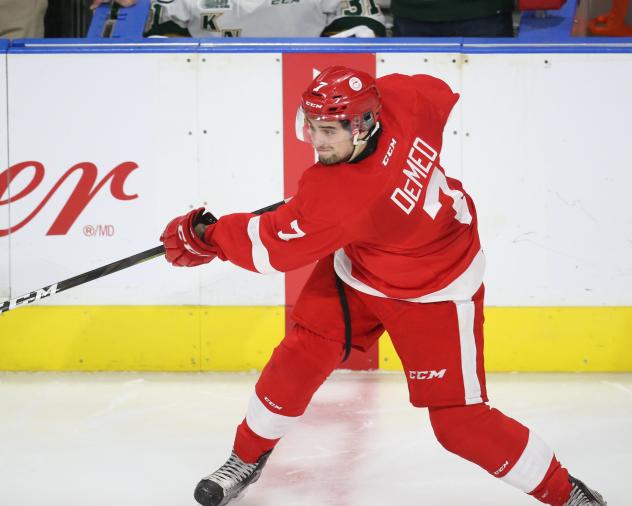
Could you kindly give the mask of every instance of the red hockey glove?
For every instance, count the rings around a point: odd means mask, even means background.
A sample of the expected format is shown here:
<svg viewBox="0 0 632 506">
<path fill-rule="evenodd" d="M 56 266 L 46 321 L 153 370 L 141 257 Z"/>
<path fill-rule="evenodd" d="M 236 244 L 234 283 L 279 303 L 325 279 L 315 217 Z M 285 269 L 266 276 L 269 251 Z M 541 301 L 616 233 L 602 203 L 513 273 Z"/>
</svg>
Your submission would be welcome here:
<svg viewBox="0 0 632 506">
<path fill-rule="evenodd" d="M 197 225 L 211 225 L 217 221 L 210 212 L 205 212 L 205 208 L 201 207 L 192 211 L 185 215 L 173 219 L 169 223 L 160 237 L 165 249 L 165 256 L 168 262 L 175 266 L 192 267 L 211 262 L 217 255 L 217 249 L 200 239 L 195 230 Z"/>
</svg>

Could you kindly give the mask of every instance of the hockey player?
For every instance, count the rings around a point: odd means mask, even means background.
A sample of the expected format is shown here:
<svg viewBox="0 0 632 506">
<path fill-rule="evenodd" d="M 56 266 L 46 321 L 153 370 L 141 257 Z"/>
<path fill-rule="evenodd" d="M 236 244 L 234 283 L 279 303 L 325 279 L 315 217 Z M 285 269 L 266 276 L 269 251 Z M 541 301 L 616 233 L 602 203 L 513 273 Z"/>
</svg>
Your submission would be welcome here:
<svg viewBox="0 0 632 506">
<path fill-rule="evenodd" d="M 367 37 L 386 36 L 383 14 L 374 0 L 171 0 L 152 0 L 152 7 L 145 35 L 173 35 L 199 37 L 294 37 L 347 36 Z"/>
<path fill-rule="evenodd" d="M 388 75 L 375 81 L 368 74 L 343 67 L 330 67 L 320 74 L 304 92 L 298 131 L 315 147 L 319 161 L 304 172 L 293 198 L 270 212 L 229 214 L 211 225 L 202 207 L 170 221 L 162 235 L 167 260 L 177 266 L 195 266 L 220 258 L 257 273 L 288 271 L 319 260 L 298 299 L 292 316 L 296 324 L 276 348 L 258 380 L 243 421 L 237 428 L 232 455 L 222 467 L 199 482 L 194 497 L 204 506 L 225 505 L 258 478 L 274 446 L 304 412 L 313 394 L 353 347 L 366 351 L 386 329 L 404 366 L 412 405 L 427 408 L 434 433 L 441 445 L 542 502 L 554 506 L 606 505 L 601 496 L 567 473 L 546 443 L 527 427 L 487 405 L 483 350 L 484 257 L 479 240 L 475 206 L 460 182 L 447 176 L 440 162 L 443 128 L 458 97 L 443 81 L 426 75 Z"/>
<path fill-rule="evenodd" d="M 344 37 L 377 37 L 386 36 L 385 18 L 375 0 L 152 0 L 150 11 L 145 29 L 145 36 L 216 37 L 317 37 L 321 36 Z M 136 4 L 136 0 L 114 0 L 121 6 L 128 7 Z M 89 8 L 93 10 L 110 0 L 93 0 Z"/>
</svg>

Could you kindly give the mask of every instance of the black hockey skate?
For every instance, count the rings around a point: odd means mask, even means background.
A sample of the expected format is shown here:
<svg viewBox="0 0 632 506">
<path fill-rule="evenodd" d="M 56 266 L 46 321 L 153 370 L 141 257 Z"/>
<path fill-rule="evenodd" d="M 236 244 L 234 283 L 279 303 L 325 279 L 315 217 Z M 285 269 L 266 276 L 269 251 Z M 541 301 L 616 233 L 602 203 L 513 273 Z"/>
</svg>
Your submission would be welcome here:
<svg viewBox="0 0 632 506">
<path fill-rule="evenodd" d="M 256 463 L 252 464 L 243 462 L 233 451 L 230 456 L 227 462 L 214 472 L 200 481 L 195 489 L 194 496 L 197 502 L 204 506 L 224 506 L 239 495 L 247 486 L 257 481 L 268 458 L 271 452 L 270 451 L 262 455 Z"/>
<path fill-rule="evenodd" d="M 571 495 L 568 501 L 563 506 L 605 506 L 608 504 L 599 493 L 590 489 L 581 481 L 569 475 L 569 480 L 572 485 Z"/>
</svg>

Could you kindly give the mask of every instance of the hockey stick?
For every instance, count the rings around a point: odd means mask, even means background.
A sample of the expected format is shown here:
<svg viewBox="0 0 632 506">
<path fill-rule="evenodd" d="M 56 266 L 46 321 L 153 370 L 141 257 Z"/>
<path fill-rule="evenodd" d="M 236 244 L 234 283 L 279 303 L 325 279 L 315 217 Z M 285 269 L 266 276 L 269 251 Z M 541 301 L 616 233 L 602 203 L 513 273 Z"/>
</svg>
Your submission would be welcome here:
<svg viewBox="0 0 632 506">
<path fill-rule="evenodd" d="M 162 245 L 119 260 L 98 268 L 78 275 L 9 300 L 4 301 L 0 309 L 0 314 L 24 305 L 30 304 L 47 297 L 104 276 L 113 273 L 159 256 L 164 255 L 164 247 Z"/>
<path fill-rule="evenodd" d="M 119 260 L 106 265 L 53 284 L 28 293 L 15 298 L 3 301 L 0 307 L 0 314 L 5 312 L 25 305 L 30 304 L 55 294 L 99 278 L 155 258 L 164 255 L 165 251 L 164 246 L 162 245 L 150 249 Z M 286 202 L 281 201 L 253 212 L 253 214 L 262 214 L 275 209 Z M 212 220 L 218 221 L 209 213 L 204 213 Z M 206 223 L 211 223 L 214 221 L 209 221 Z"/>
</svg>

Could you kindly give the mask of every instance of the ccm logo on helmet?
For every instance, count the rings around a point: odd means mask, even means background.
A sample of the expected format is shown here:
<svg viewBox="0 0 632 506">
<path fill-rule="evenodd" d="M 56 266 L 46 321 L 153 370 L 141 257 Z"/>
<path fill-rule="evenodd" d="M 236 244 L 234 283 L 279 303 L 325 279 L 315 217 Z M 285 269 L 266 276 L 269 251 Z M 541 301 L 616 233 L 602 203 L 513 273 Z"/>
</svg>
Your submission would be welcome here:
<svg viewBox="0 0 632 506">
<path fill-rule="evenodd" d="M 305 102 L 308 106 L 316 108 L 321 108 L 324 106 L 321 104 L 319 104 L 311 102 L 306 100 Z"/>
<path fill-rule="evenodd" d="M 446 373 L 447 369 L 443 369 L 439 371 L 432 370 L 428 371 L 409 371 L 409 379 L 420 380 L 438 379 L 442 379 Z"/>
</svg>

